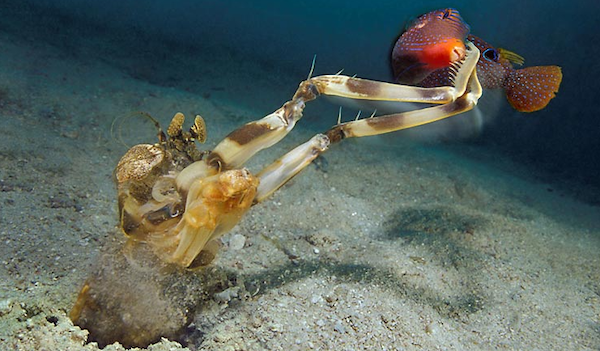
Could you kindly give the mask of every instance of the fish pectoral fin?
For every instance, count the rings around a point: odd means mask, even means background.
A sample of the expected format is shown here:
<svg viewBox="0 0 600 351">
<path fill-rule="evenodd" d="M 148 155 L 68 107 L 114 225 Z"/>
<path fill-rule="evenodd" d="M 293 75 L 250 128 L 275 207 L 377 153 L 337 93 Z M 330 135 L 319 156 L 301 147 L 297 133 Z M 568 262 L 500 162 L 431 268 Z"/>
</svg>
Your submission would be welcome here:
<svg viewBox="0 0 600 351">
<path fill-rule="evenodd" d="M 506 58 L 510 62 L 517 65 L 521 66 L 524 64 L 525 60 L 523 57 L 516 53 L 503 48 L 499 48 L 497 49 L 500 54 L 500 56 Z"/>
</svg>

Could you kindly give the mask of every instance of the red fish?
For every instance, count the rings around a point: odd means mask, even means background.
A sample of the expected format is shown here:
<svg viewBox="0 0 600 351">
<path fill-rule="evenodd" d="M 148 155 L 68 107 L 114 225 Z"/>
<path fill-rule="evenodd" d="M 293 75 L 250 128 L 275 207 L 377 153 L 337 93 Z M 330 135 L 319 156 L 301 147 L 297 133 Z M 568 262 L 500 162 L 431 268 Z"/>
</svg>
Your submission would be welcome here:
<svg viewBox="0 0 600 351">
<path fill-rule="evenodd" d="M 440 12 L 456 13 L 455 17 L 460 18 L 456 10 L 448 9 L 434 11 L 418 18 L 427 18 L 429 22 L 419 21 L 406 31 L 398 40 L 392 54 L 392 62 L 397 82 L 428 87 L 451 85 L 448 64 L 435 70 L 428 70 L 428 75 L 420 80 L 411 79 L 411 73 L 396 74 L 396 65 L 401 68 L 402 64 L 394 65 L 395 58 L 401 58 L 400 49 L 415 46 L 410 42 L 421 43 L 424 39 L 413 39 L 422 36 L 427 38 L 429 51 L 422 51 L 420 56 L 413 55 L 413 60 L 404 64 L 409 73 L 412 67 L 430 67 L 429 62 L 440 55 L 431 55 L 432 47 L 445 52 L 445 56 L 452 57 L 455 49 L 448 47 L 448 34 L 453 33 L 454 39 L 471 41 L 479 48 L 481 55 L 476 67 L 478 79 L 484 89 L 494 89 L 503 88 L 512 107 L 521 112 L 533 112 L 543 109 L 555 95 L 559 88 L 562 78 L 561 68 L 557 66 L 540 66 L 517 69 L 513 68 L 513 64 L 523 65 L 524 61 L 522 57 L 507 50 L 495 48 L 481 39 L 472 35 L 464 37 L 461 31 L 456 29 L 456 24 L 445 21 L 438 16 Z M 444 33 L 443 39 L 434 40 L 436 32 Z M 468 32 L 469 28 L 466 23 L 461 27 Z M 424 72 L 417 72 L 420 78 Z M 418 58 L 415 64 L 414 56 Z M 402 39 L 402 45 L 398 44 Z M 410 35 L 405 36 L 410 31 Z"/>
<path fill-rule="evenodd" d="M 392 51 L 392 66 L 395 79 L 399 82 L 406 84 L 415 84 L 420 82 L 431 73 L 437 70 L 448 66 L 452 63 L 464 58 L 466 50 L 465 41 L 470 29 L 457 10 L 450 8 L 427 13 L 417 18 L 410 26 L 398 39 Z"/>
</svg>

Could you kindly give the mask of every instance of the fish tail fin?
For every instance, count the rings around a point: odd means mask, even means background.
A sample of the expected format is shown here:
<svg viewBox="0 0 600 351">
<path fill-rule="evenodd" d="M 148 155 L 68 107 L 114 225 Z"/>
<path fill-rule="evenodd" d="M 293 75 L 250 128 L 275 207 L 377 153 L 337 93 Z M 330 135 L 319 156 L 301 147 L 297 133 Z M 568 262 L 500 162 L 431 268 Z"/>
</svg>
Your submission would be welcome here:
<svg viewBox="0 0 600 351">
<path fill-rule="evenodd" d="M 524 112 L 533 112 L 543 109 L 555 95 L 558 91 L 562 78 L 562 72 L 560 66 L 537 66 L 514 70 L 509 76 L 506 82 L 506 90 L 507 98 L 510 103 L 517 111 Z"/>
</svg>

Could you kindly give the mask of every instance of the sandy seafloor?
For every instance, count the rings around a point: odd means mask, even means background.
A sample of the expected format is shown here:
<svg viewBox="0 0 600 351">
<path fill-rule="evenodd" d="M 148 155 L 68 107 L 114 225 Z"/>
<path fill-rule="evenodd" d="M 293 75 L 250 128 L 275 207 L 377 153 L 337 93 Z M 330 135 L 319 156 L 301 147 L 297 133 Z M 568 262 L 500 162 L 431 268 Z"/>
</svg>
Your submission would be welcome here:
<svg viewBox="0 0 600 351">
<path fill-rule="evenodd" d="M 257 205 L 232 232 L 223 238 L 223 249 L 210 267 L 198 275 L 209 278 L 227 272 L 228 282 L 210 293 L 187 296 L 198 303 L 186 335 L 177 341 L 164 339 L 147 349 L 162 350 L 196 349 L 217 350 L 359 350 L 600 350 L 600 208 L 576 201 L 559 184 L 543 183 L 527 169 L 477 147 L 452 144 L 426 145 L 409 142 L 398 134 L 389 137 L 347 141 L 327 152 L 320 168 L 310 167 L 263 204 Z M 194 92 L 149 82 L 110 62 L 71 55 L 60 48 L 0 32 L 0 259 L 0 350 L 96 350 L 98 344 L 86 342 L 87 332 L 75 327 L 66 316 L 87 276 L 104 252 L 117 252 L 125 240 L 117 228 L 116 193 L 111 172 L 128 144 L 156 141 L 153 127 L 141 118 L 120 119 L 121 138 L 111 135 L 111 122 L 134 111 L 146 111 L 166 125 L 175 112 L 204 115 L 209 131 L 208 149 L 237 126 L 273 111 L 286 101 L 273 99 L 284 91 L 291 96 L 302 77 L 289 77 L 271 67 L 246 61 L 244 82 L 255 80 L 255 85 L 242 85 L 217 62 L 206 61 Z M 318 131 L 305 123 L 317 118 L 335 121 L 336 115 L 319 115 L 320 104 L 308 105 L 305 118 L 285 141 L 257 156 L 248 167 L 255 171 Z M 105 350 L 123 349 L 116 343 Z M 185 283 L 198 284 L 191 277 Z"/>
</svg>

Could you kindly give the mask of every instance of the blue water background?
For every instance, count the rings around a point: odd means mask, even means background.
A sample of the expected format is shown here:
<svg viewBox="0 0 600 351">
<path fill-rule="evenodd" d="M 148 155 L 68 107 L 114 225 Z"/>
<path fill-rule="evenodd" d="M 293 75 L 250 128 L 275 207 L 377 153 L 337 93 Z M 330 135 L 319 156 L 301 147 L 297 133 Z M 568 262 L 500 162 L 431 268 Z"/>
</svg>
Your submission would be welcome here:
<svg viewBox="0 0 600 351">
<path fill-rule="evenodd" d="M 189 53 L 190 60 L 217 48 L 226 48 L 239 54 L 234 59 L 253 60 L 274 66 L 299 80 L 305 77 L 313 55 L 318 54 L 316 74 L 334 73 L 343 68 L 347 74 L 382 80 L 390 80 L 388 61 L 390 47 L 408 20 L 427 11 L 450 6 L 458 9 L 475 34 L 495 45 L 517 52 L 526 58 L 526 65 L 556 64 L 563 68 L 564 79 L 559 94 L 544 111 L 532 114 L 515 113 L 506 103 L 500 117 L 478 139 L 468 141 L 501 150 L 504 155 L 543 172 L 547 179 L 566 180 L 592 188 L 600 188 L 600 125 L 598 107 L 600 68 L 597 60 L 600 55 L 598 15 L 600 4 L 597 0 L 559 1 L 341 1 L 210 1 L 174 0 L 170 1 L 76 0 L 51 0 L 21 1 L 5 0 L 3 6 L 28 8 L 20 14 L 32 13 L 23 23 L 23 31 L 40 34 L 48 33 L 49 40 L 69 41 L 94 40 L 94 31 L 104 31 L 126 37 L 139 32 L 152 40 L 137 44 L 145 50 L 139 60 L 152 56 L 155 42 L 170 42 L 173 50 Z M 291 86 L 290 91 L 270 92 L 271 100 L 257 102 L 257 107 L 269 112 L 288 99 L 296 86 Z M 169 83 L 175 86 L 186 86 L 184 73 L 179 81 Z M 231 71 L 239 66 L 232 60 Z M 240 75 L 240 79 L 248 79 L 246 75 Z"/>
</svg>

